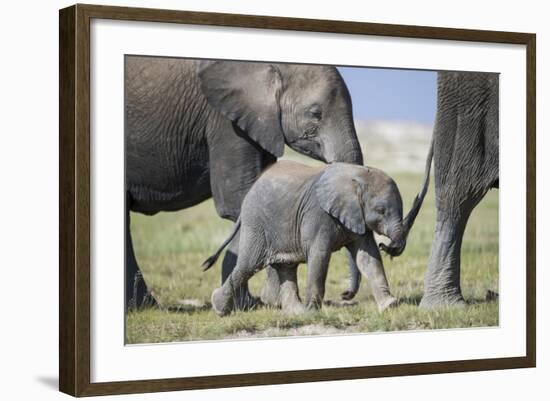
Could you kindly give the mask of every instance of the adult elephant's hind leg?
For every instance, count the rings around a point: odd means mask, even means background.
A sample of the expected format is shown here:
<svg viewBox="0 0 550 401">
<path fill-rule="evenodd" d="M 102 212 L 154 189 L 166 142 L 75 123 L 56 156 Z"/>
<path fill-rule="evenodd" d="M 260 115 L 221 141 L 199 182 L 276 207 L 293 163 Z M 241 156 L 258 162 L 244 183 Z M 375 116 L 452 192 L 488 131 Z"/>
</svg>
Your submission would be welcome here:
<svg viewBox="0 0 550 401">
<path fill-rule="evenodd" d="M 461 260 L 461 249 L 462 241 L 468 217 L 458 217 L 458 212 L 454 217 L 447 212 L 438 210 L 438 214 L 432 247 L 424 282 L 424 293 L 420 306 L 424 308 L 430 308 L 447 305 L 464 305 L 465 303 L 461 290 L 460 276 Z"/>
<path fill-rule="evenodd" d="M 126 243 L 125 278 L 126 285 L 125 292 L 125 296 L 126 310 L 157 305 L 156 301 L 150 292 L 146 284 L 145 280 L 136 260 L 134 252 L 130 229 L 130 213 L 127 208 L 126 217 Z"/>
<path fill-rule="evenodd" d="M 436 198 L 437 215 L 435 232 L 430 256 L 424 282 L 424 293 L 420 306 L 424 308 L 430 308 L 447 305 L 465 305 L 465 301 L 462 295 L 460 274 L 461 266 L 461 247 L 466 226 L 471 213 L 485 195 L 489 188 L 482 188 L 478 192 L 473 191 L 461 181 L 452 186 L 452 192 L 447 188 L 442 189 L 442 184 L 436 181 L 436 194 L 440 193 Z"/>
<path fill-rule="evenodd" d="M 240 233 L 237 234 L 229 244 L 222 263 L 222 285 L 224 284 L 235 268 L 238 258 L 238 254 Z M 248 283 L 246 282 L 239 296 L 234 305 L 235 309 L 243 310 L 254 309 L 260 303 L 258 298 L 251 295 L 248 287 Z"/>
<path fill-rule="evenodd" d="M 442 170 L 436 176 L 436 206 L 437 212 L 435 232 L 430 255 L 424 281 L 424 294 L 419 307 L 428 308 L 450 305 L 466 305 L 461 290 L 461 249 L 464 233 L 471 213 L 488 191 L 489 187 L 481 185 L 474 187 L 467 182 L 457 171 L 445 175 Z M 444 182 L 443 177 L 447 177 Z"/>
</svg>

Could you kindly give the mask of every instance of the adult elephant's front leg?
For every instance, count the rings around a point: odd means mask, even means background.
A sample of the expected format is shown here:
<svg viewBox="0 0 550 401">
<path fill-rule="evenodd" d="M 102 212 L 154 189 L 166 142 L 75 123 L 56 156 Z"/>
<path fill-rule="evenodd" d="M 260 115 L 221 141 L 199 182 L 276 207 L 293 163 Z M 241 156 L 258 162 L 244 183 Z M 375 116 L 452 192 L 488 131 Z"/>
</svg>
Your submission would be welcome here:
<svg viewBox="0 0 550 401">
<path fill-rule="evenodd" d="M 421 307 L 428 308 L 445 305 L 463 305 L 465 302 L 461 292 L 460 274 L 461 260 L 461 245 L 468 217 L 460 217 L 458 213 L 451 215 L 450 213 L 438 210 L 438 214 L 437 219 L 433 243 L 424 282 L 424 294 L 420 304 Z"/>
<path fill-rule="evenodd" d="M 229 244 L 222 263 L 222 280 L 221 284 L 223 285 L 234 270 L 238 259 L 238 253 L 240 233 L 237 234 Z M 238 299 L 235 300 L 234 307 L 235 309 L 244 310 L 254 309 L 260 303 L 258 299 L 250 294 L 247 281 L 245 282 L 242 289 L 239 293 Z"/>
<path fill-rule="evenodd" d="M 125 279 L 126 283 L 125 296 L 126 308 L 127 310 L 141 307 L 154 306 L 158 304 L 150 292 L 146 284 L 145 280 L 136 260 L 134 252 L 130 229 L 130 212 L 127 210 L 126 221 L 126 260 Z"/>
</svg>

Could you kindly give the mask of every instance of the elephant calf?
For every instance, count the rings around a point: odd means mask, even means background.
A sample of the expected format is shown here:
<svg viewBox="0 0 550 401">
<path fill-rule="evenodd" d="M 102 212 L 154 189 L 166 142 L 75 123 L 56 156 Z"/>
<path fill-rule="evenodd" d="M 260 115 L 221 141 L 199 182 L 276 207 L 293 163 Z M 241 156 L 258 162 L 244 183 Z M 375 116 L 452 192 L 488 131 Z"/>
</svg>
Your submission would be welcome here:
<svg viewBox="0 0 550 401">
<path fill-rule="evenodd" d="M 203 263 L 204 271 L 213 265 L 223 249 L 241 229 L 237 265 L 222 287 L 212 293 L 212 308 L 221 316 L 229 314 L 251 276 L 266 266 L 271 266 L 277 271 L 281 285 L 279 296 L 282 309 L 289 313 L 301 313 L 307 308 L 320 308 L 324 297 L 327 272 L 332 252 L 345 246 L 355 259 L 357 266 L 369 282 L 380 311 L 396 303 L 396 299 L 391 295 L 380 254 L 372 232 L 389 237 L 393 245 L 401 250 L 404 246 L 402 200 L 395 182 L 383 172 L 374 168 L 341 163 L 315 168 L 293 162 L 281 161 L 268 168 L 254 184 L 243 200 L 240 216 L 230 236 L 212 256 Z M 307 261 L 308 270 L 305 306 L 300 301 L 297 283 L 297 265 Z"/>
</svg>

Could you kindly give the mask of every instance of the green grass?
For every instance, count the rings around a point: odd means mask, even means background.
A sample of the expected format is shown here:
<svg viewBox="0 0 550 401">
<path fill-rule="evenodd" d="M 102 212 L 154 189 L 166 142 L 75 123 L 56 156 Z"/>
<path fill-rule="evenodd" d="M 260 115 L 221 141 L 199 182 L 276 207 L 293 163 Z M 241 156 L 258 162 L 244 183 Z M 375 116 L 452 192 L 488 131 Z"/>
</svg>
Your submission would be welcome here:
<svg viewBox="0 0 550 401">
<path fill-rule="evenodd" d="M 417 305 L 422 296 L 423 278 L 431 247 L 435 218 L 433 183 L 410 236 L 406 251 L 402 256 L 394 259 L 384 257 L 384 263 L 392 291 L 402 302 L 398 307 L 382 313 L 378 312 L 365 279 L 352 305 L 339 302 L 339 295 L 347 286 L 347 268 L 346 259 L 342 251 L 333 254 L 328 275 L 325 300 L 329 303 L 320 311 L 307 313 L 302 316 L 286 316 L 279 310 L 267 308 L 235 313 L 222 319 L 213 313 L 209 303 L 211 293 L 220 283 L 220 261 L 211 269 L 203 274 L 200 265 L 229 234 L 232 223 L 218 218 L 211 200 L 187 210 L 174 213 L 161 213 L 152 217 L 136 214 L 131 215 L 131 226 L 137 258 L 147 282 L 162 307 L 128 313 L 126 332 L 127 343 L 144 343 L 253 337 L 327 334 L 361 332 L 477 327 L 498 325 L 498 302 L 484 302 L 487 290 L 498 291 L 498 191 L 491 191 L 473 213 L 469 221 L 462 247 L 462 293 L 471 304 L 466 307 L 450 307 L 429 311 L 419 309 Z M 394 174 L 407 210 L 420 187 L 423 176 L 417 174 Z M 250 289 L 255 294 L 259 294 L 265 275 L 263 270 L 250 280 Z M 299 268 L 300 293 L 304 293 L 306 267 L 302 264 Z"/>
</svg>

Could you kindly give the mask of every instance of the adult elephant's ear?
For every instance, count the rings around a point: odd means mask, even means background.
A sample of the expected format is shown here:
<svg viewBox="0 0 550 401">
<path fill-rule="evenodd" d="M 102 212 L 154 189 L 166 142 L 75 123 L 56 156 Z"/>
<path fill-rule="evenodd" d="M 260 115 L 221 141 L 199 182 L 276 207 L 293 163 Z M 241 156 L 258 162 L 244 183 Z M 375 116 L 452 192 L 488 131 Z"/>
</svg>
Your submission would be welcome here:
<svg viewBox="0 0 550 401">
<path fill-rule="evenodd" d="M 366 224 L 362 206 L 361 195 L 365 188 L 366 183 L 360 183 L 357 174 L 359 169 L 365 167 L 354 166 L 338 163 L 334 163 L 327 167 L 317 183 L 316 194 L 322 209 L 341 222 L 346 228 L 359 235 L 365 234 L 366 230 Z"/>
<path fill-rule="evenodd" d="M 282 156 L 284 149 L 284 137 L 281 125 L 281 113 L 279 105 L 279 94 L 282 86 L 280 74 L 276 67 L 267 63 L 237 62 L 230 61 L 201 61 L 198 67 L 198 73 L 201 84 L 201 88 L 209 103 L 232 121 L 254 141 L 267 151 L 276 157 Z"/>
</svg>

